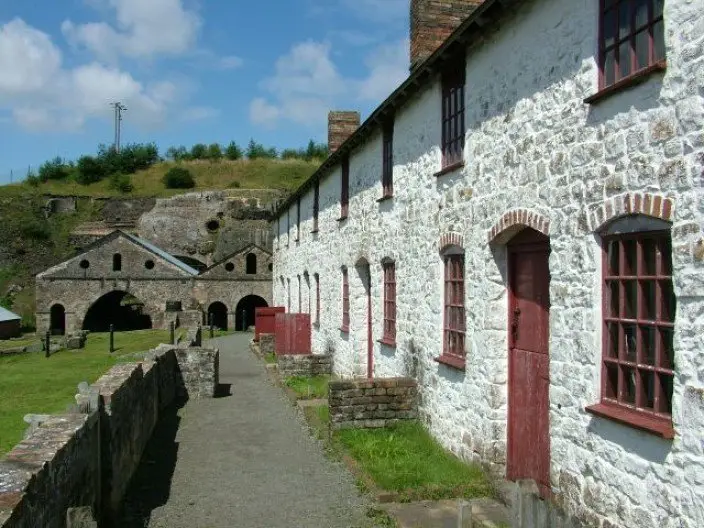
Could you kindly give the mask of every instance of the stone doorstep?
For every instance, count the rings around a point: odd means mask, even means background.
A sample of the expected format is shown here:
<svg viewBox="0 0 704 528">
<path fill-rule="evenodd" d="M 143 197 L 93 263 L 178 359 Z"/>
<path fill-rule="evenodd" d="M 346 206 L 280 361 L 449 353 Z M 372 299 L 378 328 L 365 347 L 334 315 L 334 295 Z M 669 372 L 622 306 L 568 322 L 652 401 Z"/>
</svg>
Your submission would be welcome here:
<svg viewBox="0 0 704 528">
<path fill-rule="evenodd" d="M 400 528 L 457 528 L 459 520 L 459 507 L 462 502 L 468 505 L 464 509 L 462 522 L 461 526 L 465 528 L 497 528 L 510 526 L 508 509 L 502 504 L 492 499 L 486 498 L 479 498 L 466 501 L 460 499 L 433 501 L 420 501 L 408 503 L 389 503 L 381 504 L 380 508 L 396 519 Z"/>
</svg>

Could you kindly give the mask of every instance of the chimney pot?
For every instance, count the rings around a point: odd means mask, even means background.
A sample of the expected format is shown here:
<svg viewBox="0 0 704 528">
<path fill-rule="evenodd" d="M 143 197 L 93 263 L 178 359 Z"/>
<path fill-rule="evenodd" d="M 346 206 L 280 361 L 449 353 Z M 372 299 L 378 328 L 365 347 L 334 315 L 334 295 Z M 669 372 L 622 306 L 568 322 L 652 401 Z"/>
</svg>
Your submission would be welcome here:
<svg viewBox="0 0 704 528">
<path fill-rule="evenodd" d="M 361 120 L 360 113 L 355 111 L 330 111 L 328 117 L 328 145 L 329 153 L 331 154 L 338 150 L 341 145 L 359 128 Z"/>
<path fill-rule="evenodd" d="M 484 0 L 410 0 L 410 70 L 414 69 L 436 51 L 462 23 Z"/>
</svg>

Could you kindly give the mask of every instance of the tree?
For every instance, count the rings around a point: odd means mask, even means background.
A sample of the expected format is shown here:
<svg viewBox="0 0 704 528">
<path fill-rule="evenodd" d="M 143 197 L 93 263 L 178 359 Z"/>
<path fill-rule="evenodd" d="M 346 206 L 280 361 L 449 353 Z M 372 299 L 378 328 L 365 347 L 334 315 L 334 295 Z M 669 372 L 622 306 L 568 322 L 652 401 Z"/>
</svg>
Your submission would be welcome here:
<svg viewBox="0 0 704 528">
<path fill-rule="evenodd" d="M 256 159 L 265 157 L 266 151 L 263 146 L 252 139 L 250 139 L 247 149 L 246 153 L 248 159 Z"/>
<path fill-rule="evenodd" d="M 203 159 L 207 158 L 207 153 L 208 147 L 204 144 L 199 143 L 192 146 L 190 154 L 192 159 L 196 160 Z"/>
<path fill-rule="evenodd" d="M 212 161 L 220 161 L 223 157 L 221 146 L 217 143 L 213 143 L 208 146 L 207 155 L 208 159 Z"/>
<path fill-rule="evenodd" d="M 241 148 L 233 141 L 231 141 L 226 148 L 225 155 L 228 160 L 237 160 L 242 158 L 243 154 Z"/>
<path fill-rule="evenodd" d="M 182 167 L 173 167 L 165 174 L 162 181 L 167 189 L 189 189 L 195 187 L 195 181 L 189 170 Z"/>
<path fill-rule="evenodd" d="M 70 173 L 70 166 L 63 161 L 61 157 L 57 157 L 52 160 L 46 162 L 40 166 L 38 173 L 39 181 L 45 182 L 52 180 L 64 180 Z"/>
<path fill-rule="evenodd" d="M 77 163 L 76 181 L 81 184 L 86 185 L 101 181 L 107 174 L 106 168 L 100 160 L 90 156 L 82 156 Z"/>
<path fill-rule="evenodd" d="M 300 150 L 292 149 L 288 148 L 290 149 L 284 149 L 281 153 L 281 158 L 286 160 L 289 159 L 293 159 L 302 158 Z"/>
</svg>

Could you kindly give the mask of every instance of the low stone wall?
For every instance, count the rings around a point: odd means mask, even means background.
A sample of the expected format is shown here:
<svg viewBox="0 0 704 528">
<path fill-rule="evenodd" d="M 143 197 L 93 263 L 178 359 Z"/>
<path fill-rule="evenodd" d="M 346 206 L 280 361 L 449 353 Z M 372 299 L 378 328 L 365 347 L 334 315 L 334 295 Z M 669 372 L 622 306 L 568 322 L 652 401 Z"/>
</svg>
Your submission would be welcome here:
<svg viewBox="0 0 704 528">
<path fill-rule="evenodd" d="M 332 375 L 332 357 L 328 355 L 309 355 L 305 356 L 297 355 L 283 355 L 277 357 L 277 368 L 282 377 L 301 376 Z"/>
<path fill-rule="evenodd" d="M 259 345 L 259 349 L 262 355 L 275 353 L 275 334 L 260 334 Z"/>
<path fill-rule="evenodd" d="M 217 350 L 198 348 L 179 349 L 167 344 L 146 355 L 145 361 L 116 365 L 93 385 L 81 384 L 74 413 L 41 418 L 38 424 L 28 431 L 26 438 L 0 462 L 0 528 L 65 528 L 67 509 L 74 507 L 88 507 L 108 524 L 119 505 L 160 415 L 160 411 L 180 399 L 213 397 L 219 380 L 219 354 Z"/>
<path fill-rule="evenodd" d="M 332 427 L 336 429 L 347 428 L 374 428 L 385 427 L 403 420 L 416 419 L 418 415 L 417 406 L 417 381 L 410 378 L 390 378 L 388 379 L 362 380 L 332 380 L 329 385 L 329 406 Z"/>
</svg>

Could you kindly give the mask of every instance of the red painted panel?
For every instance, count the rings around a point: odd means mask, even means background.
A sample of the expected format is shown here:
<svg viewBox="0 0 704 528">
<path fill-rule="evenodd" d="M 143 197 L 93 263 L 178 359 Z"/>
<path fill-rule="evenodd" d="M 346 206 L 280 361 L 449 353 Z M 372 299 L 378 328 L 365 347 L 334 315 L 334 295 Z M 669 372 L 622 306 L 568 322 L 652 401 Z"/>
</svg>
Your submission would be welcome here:
<svg viewBox="0 0 704 528">
<path fill-rule="evenodd" d="M 521 233 L 509 246 L 509 288 L 510 292 L 508 321 L 509 339 L 509 410 L 507 476 L 510 480 L 531 479 L 536 481 L 544 497 L 550 494 L 549 389 L 549 243 L 546 237 L 526 229 L 527 233 Z"/>
<path fill-rule="evenodd" d="M 271 334 L 275 333 L 275 315 L 278 313 L 285 313 L 285 307 L 259 307 L 255 309 L 255 335 L 254 340 L 259 341 L 259 335 L 263 333 L 267 334 Z"/>
<path fill-rule="evenodd" d="M 277 355 L 309 355 L 312 353 L 311 342 L 311 319 L 309 314 L 293 314 L 277 313 L 275 317 L 275 351 Z"/>
</svg>

